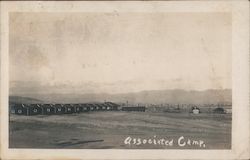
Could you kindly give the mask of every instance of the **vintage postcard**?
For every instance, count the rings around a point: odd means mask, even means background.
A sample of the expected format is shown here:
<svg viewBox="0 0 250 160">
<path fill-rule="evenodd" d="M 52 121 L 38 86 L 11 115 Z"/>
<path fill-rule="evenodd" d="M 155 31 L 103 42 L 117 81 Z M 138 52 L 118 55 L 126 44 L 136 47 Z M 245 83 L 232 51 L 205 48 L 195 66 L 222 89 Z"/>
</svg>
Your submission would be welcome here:
<svg viewBox="0 0 250 160">
<path fill-rule="evenodd" d="M 110 2 L 106 1 L 48 2 L 24 1 L 9 2 L 1 2 L 1 159 L 8 159 L 245 159 L 249 158 L 249 21 L 249 10 L 247 1 L 196 1 L 126 2 L 122 1 Z"/>
</svg>

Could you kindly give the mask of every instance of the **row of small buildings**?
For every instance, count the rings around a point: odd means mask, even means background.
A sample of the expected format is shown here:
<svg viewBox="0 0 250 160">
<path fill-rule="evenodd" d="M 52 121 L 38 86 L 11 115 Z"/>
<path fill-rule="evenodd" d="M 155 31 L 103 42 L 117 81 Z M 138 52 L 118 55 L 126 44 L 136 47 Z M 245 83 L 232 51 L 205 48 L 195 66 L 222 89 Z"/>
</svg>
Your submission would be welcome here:
<svg viewBox="0 0 250 160">
<path fill-rule="evenodd" d="M 95 103 L 75 104 L 12 104 L 10 107 L 10 112 L 11 114 L 24 115 L 54 115 L 78 113 L 84 112 L 99 111 L 120 111 L 118 110 L 125 111 L 140 111 L 145 112 L 145 108 L 144 106 L 138 107 L 121 107 L 120 109 L 120 105 L 117 104 L 112 102 L 106 102 L 104 103 Z"/>
<path fill-rule="evenodd" d="M 95 111 L 114 111 L 118 110 L 118 105 L 114 103 L 110 102 L 107 102 L 103 103 L 96 103 L 76 104 L 16 104 L 12 105 L 10 111 L 12 114 L 25 115 L 45 115 L 64 114 L 68 114 L 84 112 Z"/>
<path fill-rule="evenodd" d="M 212 113 L 225 114 L 231 114 L 232 113 L 232 109 L 230 108 L 226 108 L 218 107 L 216 108 L 211 111 Z M 199 108 L 195 106 L 196 107 L 192 107 L 192 112 L 193 114 L 197 114 L 201 113 L 200 108 Z"/>
</svg>

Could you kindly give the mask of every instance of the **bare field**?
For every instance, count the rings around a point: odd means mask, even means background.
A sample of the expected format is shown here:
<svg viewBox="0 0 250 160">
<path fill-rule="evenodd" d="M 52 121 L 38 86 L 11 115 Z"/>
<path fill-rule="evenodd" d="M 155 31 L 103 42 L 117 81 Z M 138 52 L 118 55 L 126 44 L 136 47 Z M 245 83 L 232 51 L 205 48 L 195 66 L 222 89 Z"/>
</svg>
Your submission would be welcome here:
<svg viewBox="0 0 250 160">
<path fill-rule="evenodd" d="M 120 112 L 93 112 L 76 114 L 62 115 L 54 115 L 46 116 L 42 115 L 34 116 L 21 116 L 10 114 L 9 133 L 9 148 L 54 148 L 87 149 L 155 149 L 159 148 L 164 149 L 231 149 L 231 114 L 211 114 L 203 113 L 196 115 L 189 113 L 164 113 L 142 112 Z M 159 139 L 173 140 L 173 145 L 163 145 L 157 143 Z M 136 138 L 137 145 L 133 144 L 133 140 L 130 141 L 130 145 L 123 142 L 127 137 Z M 144 143 L 138 144 L 139 138 L 141 141 L 150 139 L 153 141 L 155 140 L 156 144 Z M 202 146 L 198 145 L 197 142 L 204 142 Z M 183 136 L 184 138 L 178 143 L 179 138 Z M 189 146 L 188 138 L 191 141 Z"/>
</svg>

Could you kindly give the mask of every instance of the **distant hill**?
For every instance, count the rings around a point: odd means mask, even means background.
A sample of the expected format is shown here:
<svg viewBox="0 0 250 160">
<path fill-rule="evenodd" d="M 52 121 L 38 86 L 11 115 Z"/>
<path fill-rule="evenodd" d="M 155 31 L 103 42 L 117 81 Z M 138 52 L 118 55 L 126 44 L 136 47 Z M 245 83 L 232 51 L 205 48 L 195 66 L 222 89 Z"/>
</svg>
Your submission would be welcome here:
<svg viewBox="0 0 250 160">
<path fill-rule="evenodd" d="M 96 94 L 39 94 L 25 95 L 25 97 L 18 98 L 17 96 L 11 96 L 10 100 L 14 101 L 25 102 L 40 102 L 42 101 L 46 103 L 77 103 L 96 102 L 113 101 L 111 102 L 123 103 L 128 102 L 132 104 L 142 103 L 145 104 L 151 104 L 174 103 L 192 104 L 225 103 L 232 103 L 232 93 L 230 89 L 225 89 L 223 90 L 213 90 L 197 91 L 175 90 L 157 90 L 137 92 L 133 93 L 111 94 L 102 93 Z"/>
<path fill-rule="evenodd" d="M 17 103 L 24 103 L 28 104 L 37 103 L 42 103 L 42 101 L 34 98 L 25 97 L 17 96 L 9 96 L 9 102 L 10 104 Z"/>
</svg>

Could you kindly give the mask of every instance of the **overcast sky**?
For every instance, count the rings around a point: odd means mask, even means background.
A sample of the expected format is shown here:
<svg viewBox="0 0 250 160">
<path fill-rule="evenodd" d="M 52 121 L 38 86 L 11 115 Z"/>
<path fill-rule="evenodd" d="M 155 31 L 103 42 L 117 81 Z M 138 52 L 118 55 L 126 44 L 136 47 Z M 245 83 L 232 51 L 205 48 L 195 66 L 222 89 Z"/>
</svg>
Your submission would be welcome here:
<svg viewBox="0 0 250 160">
<path fill-rule="evenodd" d="M 145 90 L 181 89 L 192 90 L 219 89 L 231 88 L 231 15 L 224 13 L 123 13 L 116 12 L 112 13 L 10 13 L 10 20 L 10 91 L 14 92 L 19 89 L 25 90 L 25 86 L 30 87 L 37 91 L 36 88 L 46 87 L 51 88 L 52 92 L 71 92 L 71 88 L 81 88 L 78 92 L 105 92 L 109 93 L 130 92 L 134 92 Z"/>
</svg>

